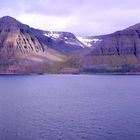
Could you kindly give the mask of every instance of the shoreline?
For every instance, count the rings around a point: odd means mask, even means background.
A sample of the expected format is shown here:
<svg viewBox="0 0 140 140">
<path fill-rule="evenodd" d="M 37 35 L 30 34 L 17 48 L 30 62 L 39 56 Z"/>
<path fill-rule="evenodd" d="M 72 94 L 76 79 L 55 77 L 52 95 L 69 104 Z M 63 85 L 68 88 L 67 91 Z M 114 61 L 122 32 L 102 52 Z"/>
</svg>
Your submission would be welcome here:
<svg viewBox="0 0 140 140">
<path fill-rule="evenodd" d="M 40 75 L 140 75 L 140 72 L 128 72 L 126 73 L 0 73 L 0 76 L 25 76 Z"/>
</svg>

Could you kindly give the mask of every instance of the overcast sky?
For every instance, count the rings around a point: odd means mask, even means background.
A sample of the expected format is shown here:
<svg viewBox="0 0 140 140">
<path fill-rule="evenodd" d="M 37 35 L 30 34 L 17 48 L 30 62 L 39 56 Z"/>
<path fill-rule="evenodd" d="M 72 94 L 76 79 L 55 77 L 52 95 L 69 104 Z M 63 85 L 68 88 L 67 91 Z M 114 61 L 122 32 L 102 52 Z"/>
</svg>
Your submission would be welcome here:
<svg viewBox="0 0 140 140">
<path fill-rule="evenodd" d="M 7 15 L 12 16 L 16 18 L 22 22 L 36 28 L 48 30 L 67 31 L 72 32 L 79 36 L 92 35 L 106 34 L 109 33 L 125 28 L 129 26 L 140 22 L 140 0 L 0 0 L 0 15 L 1 17 Z"/>
</svg>

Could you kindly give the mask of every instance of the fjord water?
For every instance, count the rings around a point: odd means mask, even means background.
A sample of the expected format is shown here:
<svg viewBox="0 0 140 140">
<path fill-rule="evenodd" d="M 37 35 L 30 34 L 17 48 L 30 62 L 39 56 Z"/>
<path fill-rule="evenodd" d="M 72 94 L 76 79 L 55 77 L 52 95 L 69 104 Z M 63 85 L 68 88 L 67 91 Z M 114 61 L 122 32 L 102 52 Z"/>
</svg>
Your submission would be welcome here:
<svg viewBox="0 0 140 140">
<path fill-rule="evenodd" d="M 0 79 L 0 140 L 139 140 L 140 138 L 140 76 L 106 75 L 58 75 L 39 75 L 37 76 L 33 75 L 31 76 L 1 76 Z"/>
</svg>

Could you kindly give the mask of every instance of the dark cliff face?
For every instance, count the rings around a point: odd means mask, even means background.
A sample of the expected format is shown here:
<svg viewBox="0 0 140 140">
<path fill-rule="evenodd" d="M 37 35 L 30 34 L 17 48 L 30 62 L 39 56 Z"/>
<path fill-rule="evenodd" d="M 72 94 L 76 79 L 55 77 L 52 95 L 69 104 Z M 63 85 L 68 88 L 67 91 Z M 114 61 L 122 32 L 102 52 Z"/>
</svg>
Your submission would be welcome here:
<svg viewBox="0 0 140 140">
<path fill-rule="evenodd" d="M 101 40 L 102 41 L 97 44 L 96 43 L 95 49 L 92 53 L 95 55 L 137 55 L 135 56 L 140 55 L 140 26 L 137 26 L 137 28 L 135 27 L 128 28 L 124 30 L 115 32 L 115 33 L 107 35 L 102 36 L 98 36 Z"/>
<path fill-rule="evenodd" d="M 19 54 L 19 55 L 28 53 L 33 52 L 44 51 L 44 47 L 35 36 L 33 32 L 31 31 L 29 26 L 23 24 L 12 18 L 7 16 L 0 19 L 0 54 L 1 52 L 0 56 L 3 58 L 8 58 L 8 59 L 13 57 Z"/>
</svg>

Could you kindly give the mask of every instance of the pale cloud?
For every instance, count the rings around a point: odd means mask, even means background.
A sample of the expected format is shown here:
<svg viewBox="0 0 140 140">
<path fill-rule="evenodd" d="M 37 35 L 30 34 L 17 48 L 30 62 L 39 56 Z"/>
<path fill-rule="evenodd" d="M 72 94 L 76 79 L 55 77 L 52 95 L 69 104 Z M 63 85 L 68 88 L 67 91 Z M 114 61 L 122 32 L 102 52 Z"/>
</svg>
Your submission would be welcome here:
<svg viewBox="0 0 140 140">
<path fill-rule="evenodd" d="M 138 0 L 82 0 L 35 0 L 12 0 L 14 1 L 8 0 L 0 0 L 1 6 L 0 10 L 1 10 L 0 16 L 8 15 L 13 16 L 22 22 L 36 28 L 47 30 L 67 31 L 72 32 L 76 34 L 81 36 L 84 35 L 94 35 L 110 33 L 119 30 L 126 28 L 129 26 L 140 22 L 140 15 L 139 17 L 140 9 L 140 1 Z"/>
<path fill-rule="evenodd" d="M 31 25 L 35 28 L 47 30 L 58 30 L 65 29 L 67 26 L 67 20 L 65 19 L 62 18 L 64 17 L 50 16 L 45 16 L 37 14 L 22 14 L 24 15 L 20 15 L 16 17 L 18 20 L 24 23 Z"/>
</svg>

